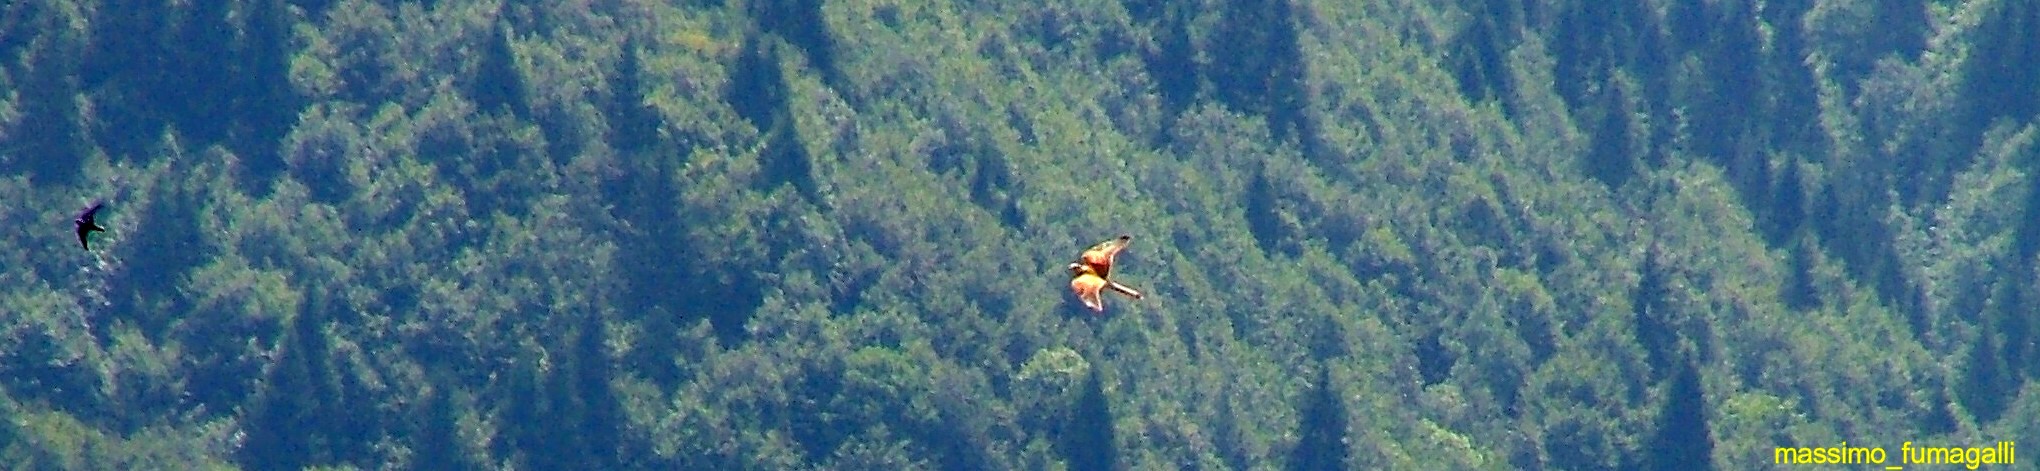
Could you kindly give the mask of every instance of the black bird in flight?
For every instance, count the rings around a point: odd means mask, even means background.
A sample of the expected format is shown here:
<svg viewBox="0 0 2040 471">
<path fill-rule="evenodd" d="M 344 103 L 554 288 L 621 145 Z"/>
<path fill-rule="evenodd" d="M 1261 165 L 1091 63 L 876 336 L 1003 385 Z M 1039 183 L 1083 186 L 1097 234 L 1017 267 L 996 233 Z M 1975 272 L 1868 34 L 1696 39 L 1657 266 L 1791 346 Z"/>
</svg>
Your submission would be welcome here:
<svg viewBox="0 0 2040 471">
<path fill-rule="evenodd" d="M 90 207 L 74 219 L 75 230 L 81 246 L 89 251 L 88 234 L 95 231 L 105 231 L 105 228 L 96 224 L 96 213 L 105 206 L 103 202 L 96 202 Z"/>
</svg>

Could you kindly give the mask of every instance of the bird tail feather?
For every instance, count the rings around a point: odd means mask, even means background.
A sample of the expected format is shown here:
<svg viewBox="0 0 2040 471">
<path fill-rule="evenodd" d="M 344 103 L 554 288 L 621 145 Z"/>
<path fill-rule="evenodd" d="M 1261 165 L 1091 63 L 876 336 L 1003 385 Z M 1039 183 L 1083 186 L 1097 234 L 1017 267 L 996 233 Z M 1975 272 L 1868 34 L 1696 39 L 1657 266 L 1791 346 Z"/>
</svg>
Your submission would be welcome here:
<svg viewBox="0 0 2040 471">
<path fill-rule="evenodd" d="M 1140 291 L 1117 282 L 1108 280 L 1108 287 L 1112 290 L 1135 299 L 1143 299 L 1143 295 Z"/>
</svg>

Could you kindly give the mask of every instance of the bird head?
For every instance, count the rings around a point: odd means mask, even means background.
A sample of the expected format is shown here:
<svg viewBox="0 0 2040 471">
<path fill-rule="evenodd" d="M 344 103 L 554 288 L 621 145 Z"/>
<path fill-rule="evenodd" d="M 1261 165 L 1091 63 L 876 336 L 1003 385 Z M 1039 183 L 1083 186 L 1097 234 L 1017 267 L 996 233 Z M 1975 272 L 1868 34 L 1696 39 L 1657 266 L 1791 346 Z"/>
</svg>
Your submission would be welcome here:
<svg viewBox="0 0 2040 471">
<path fill-rule="evenodd" d="M 1066 268 L 1068 273 L 1073 276 L 1078 276 L 1086 273 L 1093 272 L 1092 268 L 1087 265 L 1080 262 L 1072 262 Z"/>
</svg>

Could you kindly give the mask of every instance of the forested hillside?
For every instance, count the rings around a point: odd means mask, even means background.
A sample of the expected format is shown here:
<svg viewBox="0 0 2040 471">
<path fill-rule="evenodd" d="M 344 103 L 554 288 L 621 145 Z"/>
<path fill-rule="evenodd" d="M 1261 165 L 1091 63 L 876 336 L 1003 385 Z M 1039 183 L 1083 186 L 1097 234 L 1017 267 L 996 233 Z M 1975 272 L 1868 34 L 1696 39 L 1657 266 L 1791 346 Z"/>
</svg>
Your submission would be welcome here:
<svg viewBox="0 0 2040 471">
<path fill-rule="evenodd" d="M 0 394 L 0 460 L 15 469 L 1764 469 L 1778 447 L 1883 446 L 1979 446 L 2040 436 L 2040 33 L 2040 2 L 2029 0 L 1083 0 L 936 2 L 889 0 L 11 0 L 0 5 Z M 1101 316 L 1077 303 L 1063 267 L 1085 247 L 1122 233 L 1134 239 L 1111 273 L 1147 298 L 1110 297 Z M 79 248 L 70 218 L 103 199 L 90 251 Z"/>
</svg>

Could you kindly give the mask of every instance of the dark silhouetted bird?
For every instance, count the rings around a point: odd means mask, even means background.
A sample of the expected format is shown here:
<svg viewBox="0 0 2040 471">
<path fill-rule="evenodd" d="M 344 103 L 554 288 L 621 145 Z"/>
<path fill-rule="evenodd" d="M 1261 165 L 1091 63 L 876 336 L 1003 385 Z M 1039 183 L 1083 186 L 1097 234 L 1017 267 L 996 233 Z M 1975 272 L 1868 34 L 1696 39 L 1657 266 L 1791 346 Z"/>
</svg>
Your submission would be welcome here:
<svg viewBox="0 0 2040 471">
<path fill-rule="evenodd" d="M 96 202 L 89 208 L 75 218 L 74 222 L 76 234 L 82 247 L 89 251 L 88 234 L 95 231 L 105 231 L 106 229 L 96 223 L 96 213 L 104 207 L 104 202 Z"/>
<path fill-rule="evenodd" d="M 1130 242 L 1131 236 L 1122 235 L 1117 238 L 1096 244 L 1082 253 L 1078 261 L 1072 263 L 1066 267 L 1072 278 L 1070 286 L 1086 307 L 1098 312 L 1103 312 L 1102 291 L 1107 288 L 1135 299 L 1142 299 L 1143 295 L 1139 291 L 1110 279 L 1109 274 L 1116 254 L 1123 250 Z"/>
</svg>

